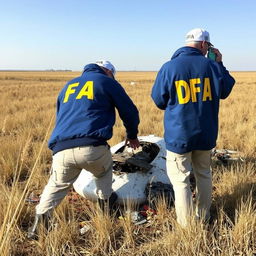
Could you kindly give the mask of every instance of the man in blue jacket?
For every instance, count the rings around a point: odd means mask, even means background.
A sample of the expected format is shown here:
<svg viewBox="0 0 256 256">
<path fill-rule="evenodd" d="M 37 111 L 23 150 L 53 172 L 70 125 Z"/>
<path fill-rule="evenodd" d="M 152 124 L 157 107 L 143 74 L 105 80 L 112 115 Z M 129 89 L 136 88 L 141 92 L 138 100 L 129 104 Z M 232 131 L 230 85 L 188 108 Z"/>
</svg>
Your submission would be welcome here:
<svg viewBox="0 0 256 256">
<path fill-rule="evenodd" d="M 36 208 L 36 215 L 34 223 L 30 229 L 28 235 L 29 238 L 35 238 L 38 224 L 43 219 L 46 225 L 53 209 L 61 202 L 80 173 L 83 168 L 89 171 L 94 175 L 96 184 L 99 206 L 104 210 L 111 208 L 118 196 L 112 190 L 112 156 L 107 142 L 112 136 L 112 129 L 115 123 L 115 108 L 117 109 L 125 127 L 127 135 L 126 144 L 135 149 L 140 146 L 137 138 L 139 119 L 138 110 L 120 84 L 114 79 L 115 69 L 113 65 L 108 61 L 103 60 L 85 66 L 82 75 L 68 82 L 59 94 L 57 102 L 57 109 L 56 124 L 49 141 L 49 147 L 53 152 L 53 158 L 50 178 L 41 196 L 40 202 Z"/>
<path fill-rule="evenodd" d="M 235 81 L 223 65 L 222 60 L 222 56 L 218 49 L 212 48 L 216 58 L 215 60 L 204 57 L 211 46 L 209 32 L 202 29 L 192 29 L 186 36 L 186 46 L 179 49 L 175 52 L 170 61 L 164 64 L 159 71 L 152 89 L 152 98 L 158 108 L 165 110 L 164 119 L 164 138 L 166 143 L 167 155 L 167 170 L 168 176 L 173 186 L 175 194 L 175 206 L 177 218 L 177 222 L 186 227 L 188 218 L 192 215 L 193 210 L 189 176 L 193 167 L 193 172 L 195 176 L 197 186 L 196 217 L 204 221 L 210 219 L 210 212 L 212 189 L 212 177 L 210 167 L 211 149 L 215 147 L 218 133 L 218 123 L 219 101 L 228 97 L 231 91 Z"/>
</svg>

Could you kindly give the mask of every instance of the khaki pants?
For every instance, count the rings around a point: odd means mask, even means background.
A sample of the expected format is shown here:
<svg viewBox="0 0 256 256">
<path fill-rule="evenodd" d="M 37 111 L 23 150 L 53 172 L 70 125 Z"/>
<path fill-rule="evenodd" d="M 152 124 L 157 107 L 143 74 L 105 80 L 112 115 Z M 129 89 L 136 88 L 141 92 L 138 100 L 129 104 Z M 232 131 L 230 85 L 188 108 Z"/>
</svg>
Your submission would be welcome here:
<svg viewBox="0 0 256 256">
<path fill-rule="evenodd" d="M 193 217 L 193 212 L 192 195 L 190 187 L 190 180 L 189 180 L 192 169 L 196 180 L 196 217 L 203 220 L 208 220 L 210 216 L 210 212 L 212 189 L 212 176 L 210 167 L 211 159 L 211 150 L 203 151 L 197 150 L 183 154 L 177 154 L 173 152 L 167 150 L 167 174 L 173 186 L 174 191 L 175 195 L 175 207 L 177 218 L 177 222 L 181 225 L 186 227 L 188 218 Z"/>
<path fill-rule="evenodd" d="M 42 214 L 51 210 L 57 206 L 66 195 L 68 191 L 79 175 L 82 169 L 89 171 L 94 175 L 97 190 L 95 191 L 100 199 L 108 199 L 112 192 L 112 157 L 108 145 L 102 145 L 100 146 L 90 146 L 78 147 L 61 151 L 57 153 L 53 156 L 52 163 L 51 174 L 48 183 L 45 187 L 41 196 L 40 202 L 36 208 L 36 214 Z"/>
</svg>

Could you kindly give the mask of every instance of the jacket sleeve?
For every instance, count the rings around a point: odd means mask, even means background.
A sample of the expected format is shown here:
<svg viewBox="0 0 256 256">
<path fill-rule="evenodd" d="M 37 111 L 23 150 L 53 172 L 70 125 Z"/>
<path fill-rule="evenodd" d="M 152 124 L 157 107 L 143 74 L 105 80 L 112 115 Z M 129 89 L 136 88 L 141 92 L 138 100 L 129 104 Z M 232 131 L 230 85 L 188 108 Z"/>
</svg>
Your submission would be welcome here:
<svg viewBox="0 0 256 256">
<path fill-rule="evenodd" d="M 227 98 L 231 92 L 233 87 L 235 83 L 235 79 L 230 75 L 228 71 L 224 66 L 222 62 L 218 63 L 218 64 L 220 71 L 221 75 L 220 77 L 220 81 L 221 91 L 220 98 L 223 99 Z"/>
<path fill-rule="evenodd" d="M 118 111 L 120 117 L 126 129 L 127 137 L 127 138 L 131 139 L 135 139 L 137 138 L 138 130 L 138 126 L 140 121 L 139 118 L 139 113 L 136 106 L 134 104 L 121 85 L 116 81 L 113 84 L 113 88 L 111 85 L 111 97 L 113 101 L 114 105 Z"/>
<path fill-rule="evenodd" d="M 59 114 L 60 103 L 61 99 L 60 101 L 60 93 L 57 98 L 56 105 L 56 112 L 55 121 L 55 125 L 56 127 L 58 112 Z M 49 139 L 48 144 L 49 149 L 52 150 L 56 143 L 56 139 L 52 139 L 52 135 Z"/>
<path fill-rule="evenodd" d="M 61 90 L 57 98 L 56 107 L 56 116 L 58 115 L 60 108 L 61 105 L 63 101 L 66 90 L 69 83 L 66 83 L 65 85 Z"/>
<path fill-rule="evenodd" d="M 57 98 L 56 107 L 56 118 L 59 112 L 60 106 L 60 97 Z"/>
<path fill-rule="evenodd" d="M 169 96 L 168 86 L 165 72 L 163 66 L 158 73 L 154 84 L 152 89 L 151 96 L 154 102 L 159 109 L 165 110 L 170 97 Z"/>
</svg>

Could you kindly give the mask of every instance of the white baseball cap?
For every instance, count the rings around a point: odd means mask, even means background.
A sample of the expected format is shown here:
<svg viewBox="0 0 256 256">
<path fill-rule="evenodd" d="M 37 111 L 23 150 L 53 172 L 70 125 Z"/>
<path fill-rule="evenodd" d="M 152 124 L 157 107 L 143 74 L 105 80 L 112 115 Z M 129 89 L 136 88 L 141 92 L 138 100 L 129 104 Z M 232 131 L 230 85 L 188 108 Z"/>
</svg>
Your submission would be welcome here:
<svg viewBox="0 0 256 256">
<path fill-rule="evenodd" d="M 116 70 L 114 66 L 110 61 L 104 60 L 99 60 L 94 63 L 101 67 L 103 67 L 111 71 L 114 76 L 116 72 Z"/>
<path fill-rule="evenodd" d="M 194 29 L 193 29 L 186 34 L 186 41 L 187 43 L 190 42 L 205 41 L 209 43 L 211 45 L 209 32 L 208 32 L 205 30 L 200 28 L 196 28 Z"/>
</svg>

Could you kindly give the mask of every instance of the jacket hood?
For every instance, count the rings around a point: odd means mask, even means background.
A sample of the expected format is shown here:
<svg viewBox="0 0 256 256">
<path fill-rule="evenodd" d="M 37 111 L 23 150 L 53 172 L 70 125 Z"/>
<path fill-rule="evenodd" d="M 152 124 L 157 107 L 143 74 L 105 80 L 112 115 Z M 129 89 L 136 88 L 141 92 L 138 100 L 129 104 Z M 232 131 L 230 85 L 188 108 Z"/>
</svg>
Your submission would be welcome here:
<svg viewBox="0 0 256 256">
<path fill-rule="evenodd" d="M 84 68 L 82 75 L 85 73 L 89 72 L 93 72 L 98 73 L 105 74 L 105 73 L 101 67 L 96 64 L 92 63 L 93 64 L 87 64 Z"/>
<path fill-rule="evenodd" d="M 193 47 L 185 46 L 186 47 L 182 47 L 177 50 L 173 55 L 171 58 L 171 60 L 172 60 L 181 55 L 203 55 L 201 51 L 198 49 Z"/>
</svg>

